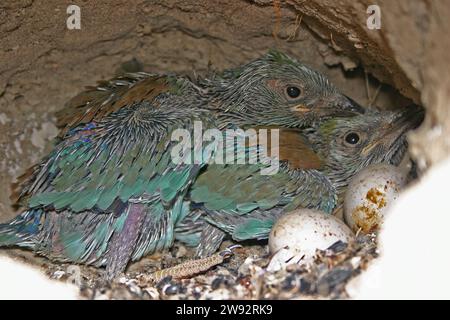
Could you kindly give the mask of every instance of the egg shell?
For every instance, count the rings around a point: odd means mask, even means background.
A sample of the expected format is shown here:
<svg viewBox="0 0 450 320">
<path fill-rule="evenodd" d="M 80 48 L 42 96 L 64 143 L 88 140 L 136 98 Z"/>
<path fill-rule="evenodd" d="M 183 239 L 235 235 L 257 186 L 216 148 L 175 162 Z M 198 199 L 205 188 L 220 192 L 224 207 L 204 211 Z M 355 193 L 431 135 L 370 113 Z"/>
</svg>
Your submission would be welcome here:
<svg viewBox="0 0 450 320">
<path fill-rule="evenodd" d="M 335 217 L 318 210 L 306 209 L 298 209 L 282 216 L 273 227 L 269 236 L 269 249 L 272 255 L 282 250 L 287 250 L 292 257 L 296 256 L 301 258 L 304 261 L 309 261 L 314 257 L 317 249 L 324 250 L 328 248 L 337 241 L 341 241 L 347 243 L 354 239 L 354 234 L 342 221 Z M 284 251 L 283 256 L 288 255 Z"/>
<path fill-rule="evenodd" d="M 344 217 L 345 221 L 352 230 L 356 232 L 359 230 L 365 234 L 378 231 L 382 225 L 391 205 L 398 197 L 402 188 L 406 185 L 407 174 L 395 166 L 388 164 L 375 164 L 367 167 L 357 174 L 350 183 L 346 192 L 344 200 Z"/>
</svg>

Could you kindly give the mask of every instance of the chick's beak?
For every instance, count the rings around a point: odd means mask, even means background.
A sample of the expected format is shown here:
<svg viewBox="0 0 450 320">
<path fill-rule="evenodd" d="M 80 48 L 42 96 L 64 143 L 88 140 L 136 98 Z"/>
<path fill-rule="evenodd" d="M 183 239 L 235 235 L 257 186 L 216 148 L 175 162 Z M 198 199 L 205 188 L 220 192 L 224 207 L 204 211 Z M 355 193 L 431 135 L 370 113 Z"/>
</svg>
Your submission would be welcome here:
<svg viewBox="0 0 450 320">
<path fill-rule="evenodd" d="M 400 135 L 409 130 L 415 129 L 421 124 L 424 119 L 425 113 L 423 108 L 419 106 L 415 105 L 411 105 L 396 113 L 393 122 L 392 120 L 391 128 L 390 132 L 399 134 Z"/>
<path fill-rule="evenodd" d="M 397 141 L 403 137 L 405 133 L 416 128 L 421 124 L 424 119 L 425 113 L 423 108 L 416 105 L 412 105 L 392 114 L 391 119 L 386 125 L 379 128 L 379 138 L 375 139 L 373 144 L 367 146 L 361 153 L 366 154 L 369 152 L 375 147 L 380 144 L 390 147 L 396 145 Z"/>
<path fill-rule="evenodd" d="M 296 105 L 291 108 L 294 112 L 298 113 L 302 116 L 307 116 L 309 115 L 320 118 L 335 117 L 349 117 L 354 116 L 365 113 L 365 108 L 350 98 L 346 96 L 341 94 L 337 94 L 337 95 L 329 97 L 324 98 L 309 105 L 300 104 Z"/>
<path fill-rule="evenodd" d="M 347 113 L 350 115 L 364 114 L 365 113 L 365 109 L 359 104 L 348 96 L 342 95 L 341 97 L 337 98 L 337 100 L 335 103 L 335 108 L 342 110 L 343 113 Z"/>
</svg>

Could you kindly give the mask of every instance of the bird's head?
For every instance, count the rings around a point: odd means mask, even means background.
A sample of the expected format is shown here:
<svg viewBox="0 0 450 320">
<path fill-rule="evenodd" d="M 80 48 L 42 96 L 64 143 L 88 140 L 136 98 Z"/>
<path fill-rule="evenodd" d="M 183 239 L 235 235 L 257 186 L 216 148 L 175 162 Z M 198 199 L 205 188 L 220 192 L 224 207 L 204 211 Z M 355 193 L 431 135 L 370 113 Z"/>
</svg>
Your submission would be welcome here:
<svg viewBox="0 0 450 320">
<path fill-rule="evenodd" d="M 244 125 L 268 125 L 297 128 L 307 126 L 316 121 L 336 116 L 349 116 L 364 113 L 364 109 L 354 101 L 339 92 L 335 86 L 322 74 L 313 70 L 296 60 L 284 54 L 272 50 L 264 56 L 238 68 L 225 71 L 222 75 L 209 78 L 204 83 L 209 88 L 210 100 L 212 106 L 219 109 L 228 117 L 232 118 L 234 123 Z"/>
<path fill-rule="evenodd" d="M 365 114 L 346 118 L 336 118 L 324 121 L 305 131 L 309 141 L 323 162 L 323 170 L 334 183 L 338 190 L 346 187 L 351 177 L 368 165 L 379 163 L 389 163 L 397 166 L 402 159 L 407 149 L 406 132 L 419 126 L 424 117 L 423 107 L 412 106 L 396 112 L 367 110 Z"/>
</svg>

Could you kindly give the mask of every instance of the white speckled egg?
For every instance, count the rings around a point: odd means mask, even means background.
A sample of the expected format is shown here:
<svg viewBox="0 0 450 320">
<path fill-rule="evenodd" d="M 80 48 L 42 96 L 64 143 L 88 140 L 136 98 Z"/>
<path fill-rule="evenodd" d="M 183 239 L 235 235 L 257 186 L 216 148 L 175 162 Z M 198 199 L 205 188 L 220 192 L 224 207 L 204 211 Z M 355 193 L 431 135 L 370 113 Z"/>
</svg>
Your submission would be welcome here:
<svg viewBox="0 0 450 320">
<path fill-rule="evenodd" d="M 269 250 L 274 255 L 268 268 L 274 271 L 287 261 L 290 263 L 309 262 L 315 255 L 317 249 L 324 250 L 328 248 L 337 241 L 341 241 L 347 243 L 354 239 L 354 234 L 342 221 L 335 217 L 318 210 L 304 209 L 299 209 L 286 214 L 281 217 L 273 227 L 269 236 Z"/>
<path fill-rule="evenodd" d="M 360 229 L 364 233 L 371 233 L 379 230 L 384 220 L 385 216 L 393 202 L 398 198 L 400 191 L 406 183 L 407 174 L 395 166 L 388 164 L 375 164 L 367 167 L 357 174 L 350 183 L 346 192 L 344 200 L 344 219 L 351 229 L 356 232 Z"/>
</svg>

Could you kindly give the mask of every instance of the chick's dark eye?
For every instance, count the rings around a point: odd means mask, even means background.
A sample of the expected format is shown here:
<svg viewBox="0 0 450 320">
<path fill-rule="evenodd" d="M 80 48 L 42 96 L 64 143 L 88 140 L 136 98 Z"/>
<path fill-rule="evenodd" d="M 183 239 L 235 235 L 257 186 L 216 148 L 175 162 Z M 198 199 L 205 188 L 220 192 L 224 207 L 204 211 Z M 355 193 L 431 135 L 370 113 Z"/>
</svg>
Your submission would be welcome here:
<svg viewBox="0 0 450 320">
<path fill-rule="evenodd" d="M 300 96 L 301 91 L 298 87 L 292 86 L 288 86 L 286 90 L 287 95 L 291 98 L 296 98 Z"/>
<path fill-rule="evenodd" d="M 345 136 L 345 141 L 349 144 L 353 145 L 357 144 L 360 140 L 360 136 L 356 133 L 355 132 L 351 132 Z"/>
</svg>

